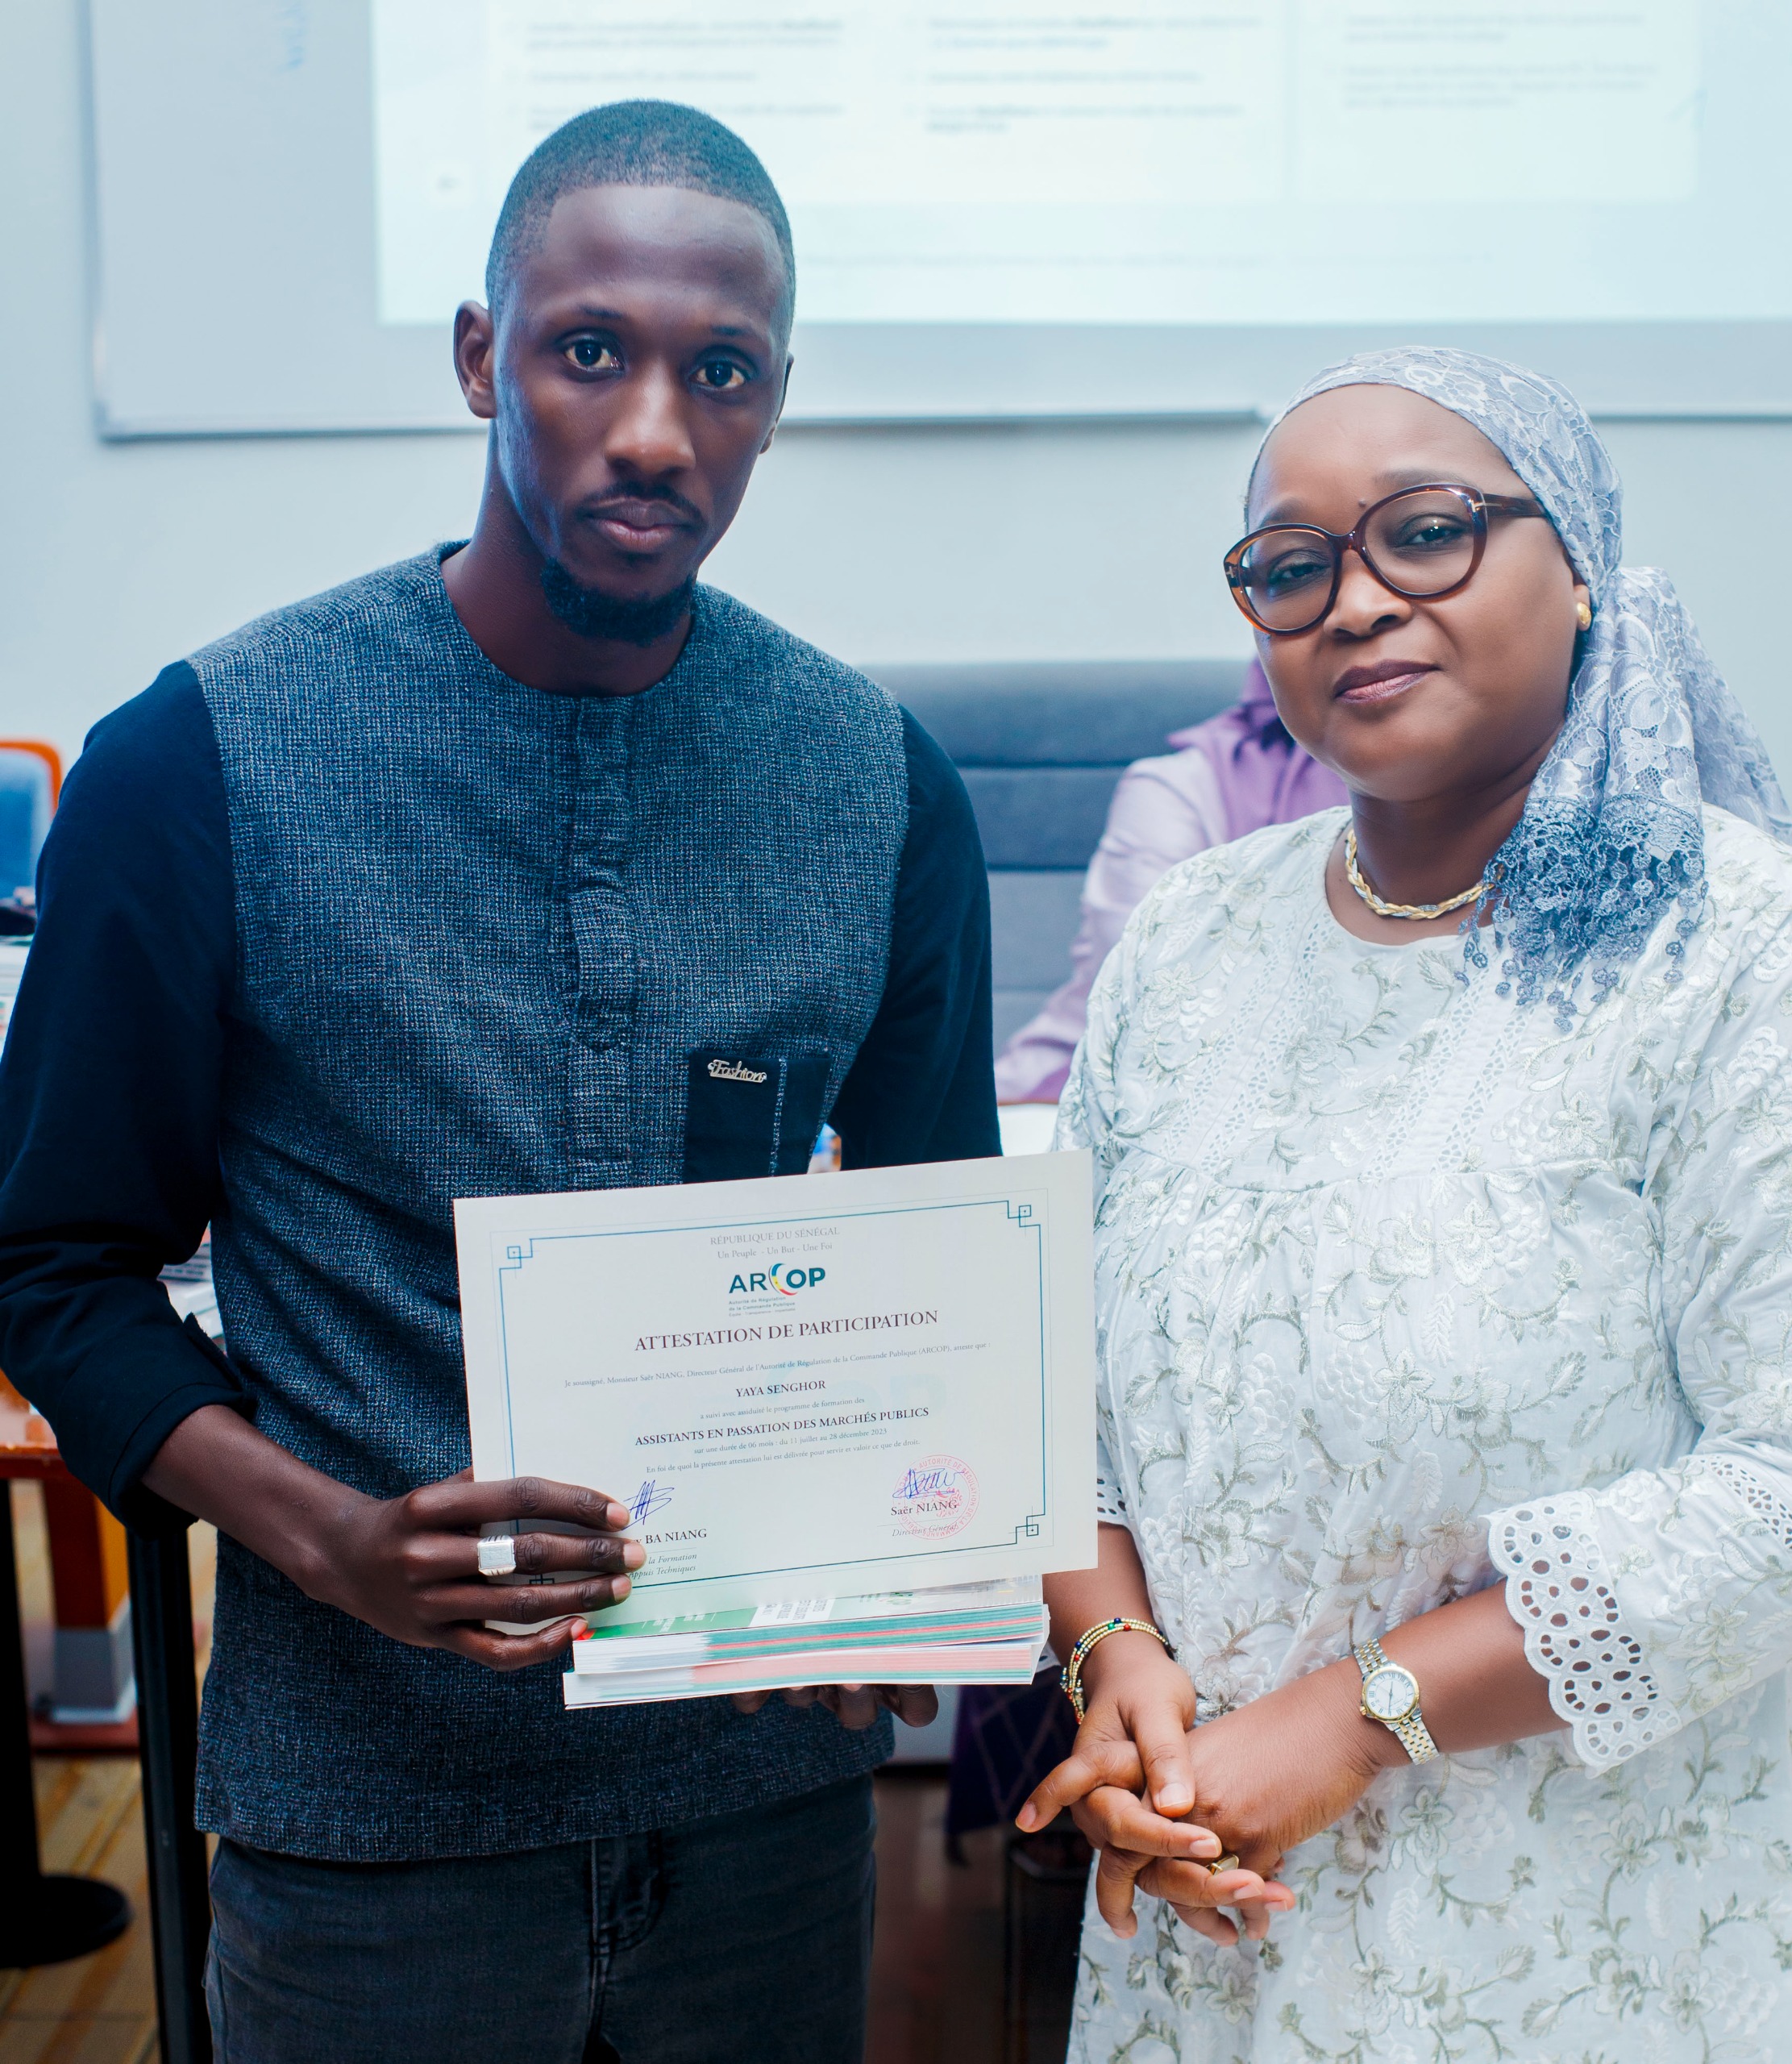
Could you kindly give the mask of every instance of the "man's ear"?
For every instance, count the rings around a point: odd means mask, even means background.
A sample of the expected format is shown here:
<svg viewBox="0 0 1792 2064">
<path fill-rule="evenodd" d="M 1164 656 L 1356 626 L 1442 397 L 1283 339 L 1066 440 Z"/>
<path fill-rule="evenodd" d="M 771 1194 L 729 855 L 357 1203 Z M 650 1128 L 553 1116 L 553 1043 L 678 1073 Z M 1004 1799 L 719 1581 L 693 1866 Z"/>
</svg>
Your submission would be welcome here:
<svg viewBox="0 0 1792 2064">
<path fill-rule="evenodd" d="M 470 412 L 479 419 L 493 420 L 497 413 L 495 389 L 496 324 L 491 312 L 477 302 L 468 301 L 457 309 L 454 326 L 453 356 L 456 375 Z"/>
<path fill-rule="evenodd" d="M 770 449 L 781 420 L 784 409 L 787 402 L 791 377 L 794 364 L 794 356 L 787 354 L 783 383 L 776 412 L 759 449 L 761 456 Z"/>
</svg>

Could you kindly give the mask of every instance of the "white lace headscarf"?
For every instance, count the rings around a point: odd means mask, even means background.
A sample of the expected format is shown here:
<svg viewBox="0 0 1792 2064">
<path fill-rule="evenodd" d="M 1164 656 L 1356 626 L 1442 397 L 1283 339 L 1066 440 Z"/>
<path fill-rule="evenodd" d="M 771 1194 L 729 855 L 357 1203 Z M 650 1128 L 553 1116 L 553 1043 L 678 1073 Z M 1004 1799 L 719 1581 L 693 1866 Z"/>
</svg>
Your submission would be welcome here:
<svg viewBox="0 0 1792 2064">
<path fill-rule="evenodd" d="M 1453 348 L 1411 347 L 1366 353 L 1320 372 L 1279 414 L 1331 389 L 1358 385 L 1396 385 L 1433 401 L 1470 423 L 1499 450 L 1550 518 L 1592 601 L 1594 625 L 1582 639 L 1563 730 L 1534 780 L 1521 819 L 1489 867 L 1499 897 L 1492 935 L 1502 958 L 1500 990 L 1524 1004 L 1546 1000 L 1566 1026 L 1582 971 L 1590 976 L 1595 1003 L 1641 951 L 1674 903 L 1681 913 L 1668 953 L 1678 959 L 1703 907 L 1705 881 L 1700 802 L 1717 805 L 1783 840 L 1792 839 L 1792 815 L 1758 735 L 1707 657 L 1692 622 L 1665 573 L 1621 565 L 1621 486 L 1608 453 L 1579 406 L 1558 383 L 1511 364 Z M 1486 965 L 1478 926 L 1466 930 L 1470 958 Z"/>
</svg>

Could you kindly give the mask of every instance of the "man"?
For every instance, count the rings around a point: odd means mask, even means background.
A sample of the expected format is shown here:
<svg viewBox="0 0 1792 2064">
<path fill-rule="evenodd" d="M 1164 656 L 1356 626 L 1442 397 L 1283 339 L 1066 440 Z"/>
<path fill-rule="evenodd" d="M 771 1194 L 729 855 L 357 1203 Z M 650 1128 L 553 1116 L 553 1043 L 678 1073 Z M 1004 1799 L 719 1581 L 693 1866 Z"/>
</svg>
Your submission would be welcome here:
<svg viewBox="0 0 1792 2064">
<path fill-rule="evenodd" d="M 75 1471 L 135 1526 L 212 1518 L 222 1530 L 214 1645 L 202 1720 L 200 1821 L 220 1834 L 210 1993 L 221 2060 L 855 2058 L 860 2049 L 871 1900 L 869 1771 L 888 1753 L 888 1722 L 867 1692 L 748 1712 L 719 1700 L 568 1714 L 559 1692 L 572 1615 L 613 1602 L 642 1558 L 607 1487 L 470 1483 L 450 1205 L 455 1197 L 799 1171 L 827 1117 L 851 1167 L 995 1153 L 986 891 L 969 805 L 939 750 L 872 685 L 695 580 L 773 435 L 787 377 L 794 273 L 786 215 L 758 160 L 726 129 L 691 110 L 639 102 L 595 110 L 548 138 L 516 176 L 493 239 L 484 307 L 460 309 L 454 351 L 469 407 L 493 427 L 475 536 L 266 618 L 178 665 L 97 728 L 73 775 L 43 865 L 42 920 L 0 1077 L 0 1364 L 48 1413 Z M 518 1567 L 552 1580 L 503 1601 L 538 1630 L 493 1633 L 475 1558 L 479 1523 L 506 1516 L 577 1522 L 600 1538 L 522 1532 Z M 155 1278 L 210 1222 L 230 1364 L 177 1325 Z"/>
</svg>

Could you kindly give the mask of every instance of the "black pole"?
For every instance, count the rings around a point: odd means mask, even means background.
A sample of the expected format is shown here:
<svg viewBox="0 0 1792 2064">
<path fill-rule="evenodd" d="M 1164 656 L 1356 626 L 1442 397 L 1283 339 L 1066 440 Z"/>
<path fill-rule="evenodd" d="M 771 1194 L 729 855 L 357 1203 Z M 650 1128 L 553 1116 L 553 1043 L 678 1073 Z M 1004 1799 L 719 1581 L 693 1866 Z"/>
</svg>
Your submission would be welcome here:
<svg viewBox="0 0 1792 2064">
<path fill-rule="evenodd" d="M 19 1968 L 64 1961 L 94 1952 L 124 1932 L 132 1917 L 129 1902 L 122 1891 L 100 1881 L 64 1875 L 44 1875 L 40 1870 L 31 1756 L 29 1715 L 9 1484 L 0 1479 L 0 1967 Z"/>
<path fill-rule="evenodd" d="M 186 1533 L 162 1537 L 127 1535 L 141 1763 L 161 2064 L 211 2064 L 212 2048 L 202 1982 L 210 1923 L 205 1841 L 195 1826 L 197 1700 Z"/>
</svg>

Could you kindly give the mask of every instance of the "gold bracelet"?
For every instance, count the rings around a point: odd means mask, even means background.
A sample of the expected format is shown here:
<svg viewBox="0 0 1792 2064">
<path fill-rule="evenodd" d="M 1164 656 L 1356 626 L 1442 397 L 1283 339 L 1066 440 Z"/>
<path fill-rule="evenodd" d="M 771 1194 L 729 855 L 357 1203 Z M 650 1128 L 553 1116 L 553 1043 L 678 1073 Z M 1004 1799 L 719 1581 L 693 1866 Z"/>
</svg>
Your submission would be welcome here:
<svg viewBox="0 0 1792 2064">
<path fill-rule="evenodd" d="M 1108 1637 L 1121 1630 L 1143 1633 L 1158 1641 L 1172 1659 L 1175 1652 L 1166 1635 L 1153 1624 L 1136 1618 L 1116 1617 L 1090 1627 L 1077 1641 L 1061 1674 L 1061 1687 L 1071 1703 L 1079 1724 L 1085 1717 L 1085 1703 L 1080 1680 L 1081 1671 L 1089 1654 Z"/>
</svg>

